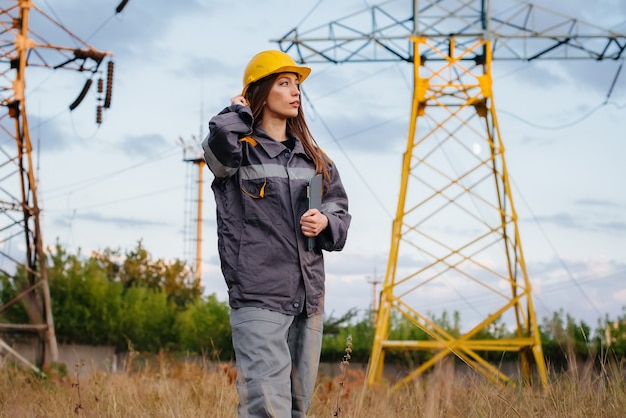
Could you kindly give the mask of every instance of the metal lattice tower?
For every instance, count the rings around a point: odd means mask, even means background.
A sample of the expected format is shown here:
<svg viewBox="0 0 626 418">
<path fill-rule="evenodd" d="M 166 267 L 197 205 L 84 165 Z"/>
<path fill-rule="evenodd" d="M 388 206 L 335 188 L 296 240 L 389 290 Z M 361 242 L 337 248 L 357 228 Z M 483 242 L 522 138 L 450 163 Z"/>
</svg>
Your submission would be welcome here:
<svg viewBox="0 0 626 418">
<path fill-rule="evenodd" d="M 411 14 L 405 18 L 394 17 L 407 11 L 388 11 L 379 6 L 304 32 L 294 29 L 276 42 L 301 63 L 328 62 L 332 63 L 402 61 L 413 64 L 413 96 L 406 150 L 403 158 L 400 190 L 386 273 L 381 291 L 376 330 L 368 372 L 368 382 L 372 384 L 382 379 L 386 352 L 428 350 L 433 354 L 399 382 L 398 386 L 423 374 L 450 355 L 455 355 L 472 368 L 494 382 L 513 384 L 515 380 L 486 360 L 488 352 L 519 352 L 523 377 L 527 382 L 537 377 L 543 386 L 547 385 L 547 374 L 518 225 L 492 91 L 492 60 L 583 59 L 623 59 L 626 46 L 626 36 L 523 2 L 497 2 L 503 9 L 492 13 L 487 0 L 413 0 Z M 428 304 L 428 296 L 444 288 L 456 292 L 461 302 L 471 306 L 478 319 L 456 335 L 445 330 L 419 308 Z M 427 341 L 390 339 L 390 323 L 395 315 L 400 315 L 428 335 Z M 514 325 L 515 338 L 496 338 L 491 332 L 502 322 Z M 411 260 L 412 265 L 400 264 L 398 259 Z"/>
<path fill-rule="evenodd" d="M 180 136 L 178 142 L 183 148 L 183 161 L 194 164 L 195 174 L 191 177 L 191 182 L 196 185 L 196 196 L 195 201 L 196 205 L 195 216 L 191 210 L 186 214 L 185 223 L 185 238 L 194 248 L 189 253 L 194 253 L 194 275 L 195 287 L 199 293 L 201 289 L 202 267 L 202 263 L 201 259 L 202 251 L 202 227 L 203 221 L 202 214 L 204 181 L 203 178 L 203 170 L 205 163 L 202 149 L 197 136 L 192 136 L 192 141 L 187 142 Z M 195 230 L 193 234 L 189 232 L 195 220 Z M 192 200 L 191 196 L 193 187 L 189 187 L 189 194 L 188 198 Z M 199 137 L 202 138 L 202 130 Z M 189 182 L 187 186 L 193 186 Z"/>
<path fill-rule="evenodd" d="M 84 86 L 68 109 L 73 110 L 83 101 L 93 82 L 93 77 L 99 73 L 100 66 L 111 53 L 97 50 L 80 39 L 42 11 L 30 0 L 0 0 L 0 99 L 4 112 L 0 114 L 0 244 L 0 274 L 19 290 L 17 296 L 10 301 L 0 300 L 0 352 L 7 352 L 35 370 L 59 359 L 54 327 L 40 220 L 41 210 L 37 196 L 37 181 L 32 157 L 33 147 L 30 136 L 26 103 L 26 73 L 38 68 L 52 70 L 70 70 L 89 74 Z M 12 334 L 36 335 L 39 342 L 36 354 L 35 365 L 10 346 L 2 337 Z M 113 62 L 109 60 L 107 64 L 106 82 L 101 78 L 97 81 L 98 103 L 96 110 L 96 123 L 101 123 L 103 109 L 110 107 L 113 69 Z M 1 319 L 3 312 L 16 303 L 22 303 L 27 313 L 29 323 L 7 323 Z M 31 22 L 51 37 L 67 39 L 76 46 L 70 47 L 56 46 L 45 40 L 29 26 Z"/>
</svg>

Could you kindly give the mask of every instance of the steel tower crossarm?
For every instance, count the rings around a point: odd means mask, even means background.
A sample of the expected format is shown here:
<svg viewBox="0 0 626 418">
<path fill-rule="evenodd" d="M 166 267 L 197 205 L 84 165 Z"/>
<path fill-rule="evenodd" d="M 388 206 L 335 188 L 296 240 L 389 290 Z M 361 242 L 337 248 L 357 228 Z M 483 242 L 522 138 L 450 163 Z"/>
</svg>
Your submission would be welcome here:
<svg viewBox="0 0 626 418">
<path fill-rule="evenodd" d="M 405 10 L 387 11 L 378 5 L 332 22 L 303 31 L 294 28 L 282 37 L 274 40 L 282 50 L 288 52 L 301 63 L 331 62 L 336 63 L 357 62 L 414 61 L 414 51 L 411 39 L 416 36 L 425 37 L 444 46 L 447 38 L 454 36 L 458 42 L 470 43 L 478 39 L 492 40 L 492 59 L 531 61 L 539 59 L 569 59 L 614 60 L 623 59 L 626 46 L 626 34 L 611 30 L 567 16 L 531 3 L 514 1 L 491 3 L 503 7 L 494 11 L 490 10 L 489 0 L 422 0 L 413 2 L 412 13 L 407 15 Z M 421 59 L 440 59 L 431 52 Z"/>
</svg>

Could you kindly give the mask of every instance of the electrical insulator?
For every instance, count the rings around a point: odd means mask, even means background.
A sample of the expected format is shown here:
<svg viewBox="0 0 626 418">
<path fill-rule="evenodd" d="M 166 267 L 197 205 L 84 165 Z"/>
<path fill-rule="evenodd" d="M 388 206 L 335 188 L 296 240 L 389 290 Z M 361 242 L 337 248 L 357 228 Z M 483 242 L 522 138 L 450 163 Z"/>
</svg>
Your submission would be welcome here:
<svg viewBox="0 0 626 418">
<path fill-rule="evenodd" d="M 103 91 L 103 79 L 101 78 L 98 79 L 97 87 L 97 91 L 98 93 L 102 93 Z"/>
<path fill-rule="evenodd" d="M 102 122 L 102 106 L 100 105 L 98 105 L 96 111 L 96 122 L 97 124 L 101 124 Z"/>
<path fill-rule="evenodd" d="M 70 104 L 69 108 L 70 110 L 74 110 L 82 101 L 86 95 L 89 89 L 92 84 L 92 79 L 87 79 L 79 95 L 72 104 Z"/>
<path fill-rule="evenodd" d="M 15 100 L 8 103 L 7 108 L 8 106 L 8 113 L 11 118 L 18 119 L 20 115 L 19 101 Z"/>
<path fill-rule="evenodd" d="M 128 2 L 128 0 L 122 0 L 118 6 L 117 6 L 115 10 L 117 15 L 118 14 L 121 13 L 124 8 Z"/>
<path fill-rule="evenodd" d="M 111 104 L 112 87 L 113 83 L 113 77 L 114 65 L 113 61 L 109 61 L 107 65 L 107 81 L 105 97 L 104 102 L 104 108 L 109 108 Z"/>
</svg>

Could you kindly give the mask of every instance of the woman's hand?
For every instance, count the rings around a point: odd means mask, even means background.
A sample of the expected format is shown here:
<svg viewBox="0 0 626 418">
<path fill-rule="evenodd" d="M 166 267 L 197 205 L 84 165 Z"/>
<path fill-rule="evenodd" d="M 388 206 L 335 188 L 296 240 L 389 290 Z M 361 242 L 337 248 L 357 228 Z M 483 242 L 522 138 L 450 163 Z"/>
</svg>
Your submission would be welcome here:
<svg viewBox="0 0 626 418">
<path fill-rule="evenodd" d="M 245 106 L 249 106 L 248 102 L 247 101 L 242 95 L 238 95 L 232 98 L 231 99 L 231 105 L 237 104 Z"/>
<path fill-rule="evenodd" d="M 320 234 L 328 225 L 328 218 L 317 209 L 310 209 L 304 213 L 301 218 L 300 221 L 302 233 L 307 237 L 314 237 Z"/>
</svg>

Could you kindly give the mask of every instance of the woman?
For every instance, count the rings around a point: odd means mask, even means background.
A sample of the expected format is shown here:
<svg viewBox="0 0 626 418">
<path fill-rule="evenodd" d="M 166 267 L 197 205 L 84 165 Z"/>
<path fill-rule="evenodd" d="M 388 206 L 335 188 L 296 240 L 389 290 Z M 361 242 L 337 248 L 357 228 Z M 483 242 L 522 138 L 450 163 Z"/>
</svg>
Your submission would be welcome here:
<svg viewBox="0 0 626 418">
<path fill-rule="evenodd" d="M 239 417 L 305 417 L 310 406 L 317 375 L 322 339 L 325 276 L 322 250 L 338 251 L 344 248 L 351 217 L 348 211 L 348 200 L 335 165 L 318 147 L 306 123 L 301 106 L 300 85 L 310 73 L 310 68 L 299 66 L 286 53 L 269 49 L 254 56 L 245 69 L 242 94 L 231 98 L 231 105 L 212 118 L 209 124 L 210 132 L 202 144 L 206 163 L 215 176 L 212 186 L 216 201 L 219 251 L 222 271 L 229 291 L 230 317 L 238 373 Z M 308 209 L 307 185 L 315 173 L 324 176 L 321 209 Z M 306 248 L 309 238 L 315 243 L 311 252 Z"/>
</svg>

